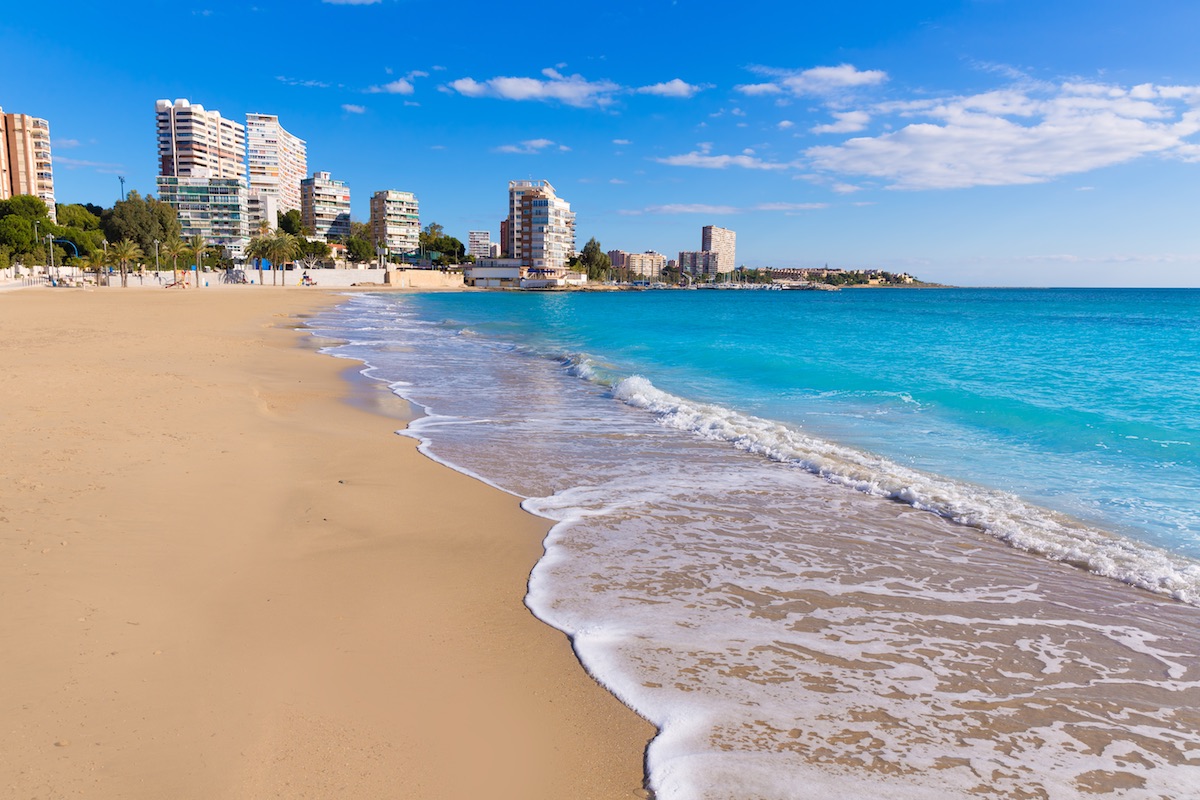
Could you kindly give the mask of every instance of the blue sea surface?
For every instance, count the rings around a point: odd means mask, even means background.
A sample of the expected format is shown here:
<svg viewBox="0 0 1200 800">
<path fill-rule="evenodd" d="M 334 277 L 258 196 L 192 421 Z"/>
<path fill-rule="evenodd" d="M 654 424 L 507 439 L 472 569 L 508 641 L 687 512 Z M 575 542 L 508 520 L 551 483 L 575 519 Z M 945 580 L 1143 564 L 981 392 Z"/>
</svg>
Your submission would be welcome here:
<svg viewBox="0 0 1200 800">
<path fill-rule="evenodd" d="M 612 380 L 640 374 L 664 392 L 796 426 L 813 435 L 866 450 L 905 465 L 1010 493 L 1111 530 L 1197 559 L 1200 554 L 1200 290 L 948 289 L 944 290 L 847 290 L 839 292 L 673 291 L 549 294 L 425 294 L 405 301 L 423 319 L 467 327 L 481 336 L 516 343 L 543 353 L 584 354 Z"/>
<path fill-rule="evenodd" d="M 1200 292 L 1159 290 L 879 290 L 805 292 L 716 290 L 572 293 L 479 292 L 357 295 L 312 321 L 314 333 L 341 342 L 325 351 L 357 362 L 424 412 L 405 429 L 429 456 L 519 496 L 525 509 L 554 521 L 525 600 L 534 615 L 566 633 L 587 672 L 660 729 L 647 752 L 647 786 L 658 800 L 797 800 L 814 797 L 993 798 L 1180 797 L 1194 795 L 1200 715 Z"/>
</svg>

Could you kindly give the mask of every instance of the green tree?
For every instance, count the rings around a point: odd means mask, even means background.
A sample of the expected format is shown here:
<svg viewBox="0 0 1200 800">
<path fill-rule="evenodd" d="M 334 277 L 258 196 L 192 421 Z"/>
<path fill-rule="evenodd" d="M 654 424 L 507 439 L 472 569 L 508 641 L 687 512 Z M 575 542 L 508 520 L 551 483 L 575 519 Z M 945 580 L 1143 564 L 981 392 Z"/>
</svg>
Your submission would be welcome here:
<svg viewBox="0 0 1200 800">
<path fill-rule="evenodd" d="M 195 275 L 195 289 L 200 287 L 204 256 L 208 249 L 207 243 L 203 236 L 197 234 L 190 237 L 187 241 L 187 249 L 194 256 L 196 274 Z"/>
<path fill-rule="evenodd" d="M 182 240 L 177 237 L 173 237 L 162 243 L 160 252 L 163 257 L 171 259 L 173 266 L 173 283 L 178 285 L 179 281 L 178 258 L 188 253 L 188 247 Z"/>
<path fill-rule="evenodd" d="M 285 213 L 283 212 L 277 212 L 277 229 L 293 236 L 302 236 L 302 224 L 300 210 L 292 209 Z M 260 231 L 260 236 L 266 232 Z"/>
<path fill-rule="evenodd" d="M 103 285 L 104 281 L 103 276 L 108 264 L 108 254 L 102 249 L 91 253 L 83 258 L 84 264 L 82 265 L 84 269 L 94 272 L 97 286 Z"/>
<path fill-rule="evenodd" d="M 273 285 L 276 285 L 276 272 L 282 269 L 286 263 L 296 258 L 300 253 L 299 241 L 296 236 L 285 232 L 280 232 L 270 238 L 266 251 L 273 268 Z M 279 282 L 286 286 L 286 276 L 280 275 Z"/>
<path fill-rule="evenodd" d="M 74 204 L 58 204 L 56 214 L 58 225 L 82 231 L 100 231 L 100 217 L 92 213 L 84 205 Z"/>
<path fill-rule="evenodd" d="M 153 198 L 142 198 L 137 191 L 131 190 L 126 199 L 115 203 L 112 209 L 106 210 L 101 218 L 101 227 L 108 241 L 113 242 L 127 239 L 134 242 L 145 252 L 153 251 L 154 240 L 164 241 L 181 236 L 182 232 L 176 211 L 169 205 Z"/>
<path fill-rule="evenodd" d="M 313 257 L 319 260 L 328 259 L 331 253 L 331 249 L 327 243 L 318 239 L 308 239 L 300 238 L 299 243 L 301 250 L 301 255 L 305 257 Z"/>
<path fill-rule="evenodd" d="M 126 239 L 118 242 L 114 245 L 109 256 L 118 263 L 120 267 L 122 288 L 127 288 L 128 270 L 128 264 L 144 257 L 144 253 L 137 243 Z"/>
<path fill-rule="evenodd" d="M 585 245 L 580 255 L 580 265 L 585 268 L 589 280 L 601 280 L 612 266 L 610 257 L 604 253 L 598 240 L 593 237 Z"/>
<path fill-rule="evenodd" d="M 263 260 L 269 258 L 269 244 L 272 237 L 264 233 L 253 238 L 248 245 L 245 252 L 248 257 L 254 259 L 257 265 L 258 272 L 259 276 L 258 280 L 260 285 L 265 285 L 263 282 Z"/>
<path fill-rule="evenodd" d="M 350 261 L 357 262 L 364 262 L 373 260 L 376 255 L 374 246 L 370 240 L 356 236 L 352 236 L 346 241 L 347 257 Z"/>
<path fill-rule="evenodd" d="M 34 196 L 28 195 L 17 195 L 6 200 L 0 201 L 0 218 L 16 215 L 31 221 L 36 220 L 48 220 L 48 210 L 44 201 Z"/>
<path fill-rule="evenodd" d="M 34 244 L 34 229 L 32 221 L 23 216 L 16 214 L 11 214 L 0 219 L 0 245 L 8 246 L 13 253 L 25 253 L 30 251 Z"/>
</svg>

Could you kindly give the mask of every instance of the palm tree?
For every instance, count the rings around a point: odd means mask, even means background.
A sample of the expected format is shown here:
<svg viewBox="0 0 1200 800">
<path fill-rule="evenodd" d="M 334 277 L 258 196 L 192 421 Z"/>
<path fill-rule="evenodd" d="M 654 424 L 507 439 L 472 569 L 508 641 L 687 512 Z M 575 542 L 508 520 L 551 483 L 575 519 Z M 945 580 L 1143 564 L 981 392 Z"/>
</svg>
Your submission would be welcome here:
<svg viewBox="0 0 1200 800">
<path fill-rule="evenodd" d="M 272 263 L 274 269 L 281 268 L 284 263 L 300 255 L 301 249 L 297 237 L 285 232 L 278 232 L 269 239 L 267 249 L 269 258 Z M 275 275 L 273 270 L 273 285 L 275 285 Z M 285 282 L 281 276 L 281 282 Z"/>
<path fill-rule="evenodd" d="M 195 257 L 196 279 L 195 289 L 200 287 L 200 275 L 203 265 L 203 257 L 208 245 L 204 237 L 198 234 L 190 237 L 187 244 L 189 250 Z"/>
<path fill-rule="evenodd" d="M 179 284 L 178 265 L 178 261 L 179 257 L 185 255 L 188 251 L 187 245 L 177 237 L 173 237 L 165 242 L 161 247 L 161 253 L 166 257 L 172 259 L 173 265 L 173 284 Z"/>
<path fill-rule="evenodd" d="M 127 289 L 128 267 L 129 263 L 145 257 L 144 253 L 136 242 L 124 239 L 114 245 L 110 256 L 119 263 L 121 270 L 122 287 Z"/>
<path fill-rule="evenodd" d="M 272 238 L 265 235 L 259 235 L 251 240 L 246 249 L 246 256 L 253 258 L 258 262 L 259 284 L 263 286 L 263 277 L 262 260 L 269 257 L 268 246 Z"/>
<path fill-rule="evenodd" d="M 107 265 L 108 261 L 107 252 L 99 249 L 85 257 L 85 261 L 84 268 L 94 272 L 97 288 L 101 285 L 103 271 Z"/>
</svg>

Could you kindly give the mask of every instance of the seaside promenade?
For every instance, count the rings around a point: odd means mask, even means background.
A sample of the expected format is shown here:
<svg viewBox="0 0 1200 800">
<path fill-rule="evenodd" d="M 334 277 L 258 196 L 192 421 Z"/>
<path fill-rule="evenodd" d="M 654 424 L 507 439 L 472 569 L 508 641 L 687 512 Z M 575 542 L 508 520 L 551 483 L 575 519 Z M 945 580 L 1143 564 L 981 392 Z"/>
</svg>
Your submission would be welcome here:
<svg viewBox="0 0 1200 800">
<path fill-rule="evenodd" d="M 394 435 L 408 409 L 381 386 L 357 376 L 357 366 L 316 354 L 317 344 L 295 326 L 340 298 L 321 288 L 222 287 L 220 291 L 130 290 L 33 288 L 0 292 L 0 334 L 5 342 L 0 387 L 0 435 L 5 444 L 0 490 L 0 637 L 7 645 L 0 669 L 0 785 L 12 797 L 175 798 L 355 797 L 360 798 L 626 798 L 642 796 L 642 757 L 653 729 L 593 682 L 579 667 L 564 636 L 534 619 L 521 602 L 548 524 L 519 510 L 516 499 L 420 457 L 412 440 Z"/>
</svg>

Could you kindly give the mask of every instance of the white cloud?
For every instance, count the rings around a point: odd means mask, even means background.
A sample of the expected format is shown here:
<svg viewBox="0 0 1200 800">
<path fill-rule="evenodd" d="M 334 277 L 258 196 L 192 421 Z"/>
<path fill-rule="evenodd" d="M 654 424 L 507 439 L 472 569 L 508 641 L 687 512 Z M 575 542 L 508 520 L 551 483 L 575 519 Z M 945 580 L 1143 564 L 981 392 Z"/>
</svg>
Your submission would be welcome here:
<svg viewBox="0 0 1200 800">
<path fill-rule="evenodd" d="M 55 139 L 51 142 L 54 149 L 67 149 L 79 147 L 81 143 L 76 139 Z"/>
<path fill-rule="evenodd" d="M 744 94 L 754 96 L 788 93 L 797 96 L 822 96 L 839 93 L 849 89 L 878 85 L 888 81 L 887 73 L 880 70 L 860 70 L 848 63 L 835 66 L 820 66 L 801 71 L 776 69 L 764 67 L 752 67 L 753 72 L 777 78 L 774 82 L 736 86 L 736 90 Z"/>
<path fill-rule="evenodd" d="M 610 81 L 589 81 L 578 75 L 565 76 L 553 69 L 545 69 L 542 74 L 546 79 L 519 77 L 498 77 L 480 81 L 467 77 L 450 82 L 447 89 L 468 97 L 488 97 L 518 101 L 557 101 L 575 107 L 604 106 L 612 102 L 612 96 L 622 87 Z"/>
<path fill-rule="evenodd" d="M 414 93 L 414 87 L 410 80 L 402 78 L 382 85 L 369 87 L 366 92 L 371 93 L 380 93 L 410 95 Z"/>
<path fill-rule="evenodd" d="M 627 183 L 627 181 L 617 178 L 613 178 L 609 180 L 609 184 L 618 185 L 623 185 Z"/>
<path fill-rule="evenodd" d="M 276 76 L 276 80 L 290 86 L 297 86 L 307 88 L 329 88 L 331 84 L 327 82 L 314 80 L 304 80 L 292 78 L 284 76 Z"/>
<path fill-rule="evenodd" d="M 351 104 L 343 104 L 341 107 L 345 112 L 355 114 L 362 114 L 366 112 L 366 107 L 361 105 Z"/>
<path fill-rule="evenodd" d="M 777 125 L 778 130 L 785 130 L 789 129 L 793 127 L 795 123 L 790 120 L 781 120 Z"/>
<path fill-rule="evenodd" d="M 635 89 L 636 93 L 662 96 L 666 97 L 689 98 L 701 91 L 712 87 L 708 85 L 695 85 L 689 84 L 677 78 L 669 81 Z"/>
<path fill-rule="evenodd" d="M 738 209 L 732 206 L 700 204 L 667 204 L 647 207 L 643 213 L 660 214 L 691 214 L 724 215 L 740 213 Z"/>
<path fill-rule="evenodd" d="M 832 115 L 837 122 L 811 127 L 811 133 L 850 133 L 864 130 L 870 120 L 870 116 L 867 112 L 859 111 L 851 111 L 847 112 L 833 112 Z"/>
<path fill-rule="evenodd" d="M 632 144 L 631 140 L 623 139 L 615 139 L 611 141 L 615 145 L 622 146 L 626 146 Z"/>
<path fill-rule="evenodd" d="M 828 208 L 829 204 L 819 202 L 801 203 L 775 202 L 773 203 L 762 203 L 755 206 L 753 210 L 762 211 L 778 211 L 789 212 L 813 210 L 818 210 Z"/>
<path fill-rule="evenodd" d="M 527 140 L 515 145 L 511 144 L 499 146 L 493 152 L 509 154 L 524 154 L 528 155 L 540 153 L 548 149 L 553 148 L 563 152 L 570 151 L 569 146 L 558 144 L 551 140 L 543 138 Z"/>
<path fill-rule="evenodd" d="M 764 170 L 780 170 L 787 169 L 793 165 L 781 163 L 765 161 L 751 154 L 744 153 L 739 155 L 714 155 L 710 153 L 708 147 L 701 147 L 701 149 L 685 154 L 654 159 L 659 163 L 674 166 L 686 166 L 711 169 L 723 169 L 733 166 L 747 169 Z"/>
<path fill-rule="evenodd" d="M 875 110 L 892 112 L 912 121 L 896 130 L 874 137 L 853 138 L 839 145 L 809 148 L 805 153 L 814 168 L 829 173 L 883 178 L 894 189 L 930 189 L 1041 183 L 1062 175 L 1082 173 L 1151 155 L 1200 162 L 1200 146 L 1188 139 L 1200 131 L 1200 111 L 1180 102 L 1200 99 L 1200 87 L 1158 87 L 1143 85 L 1129 89 L 1109 84 L 1064 83 L 1060 85 L 1032 84 L 970 96 L 881 106 Z"/>
<path fill-rule="evenodd" d="M 108 171 L 120 169 L 124 166 L 121 164 L 100 162 L 76 159 L 55 155 L 52 160 L 56 166 L 63 166 L 68 169 L 87 168 L 91 168 L 100 171 Z"/>
</svg>

